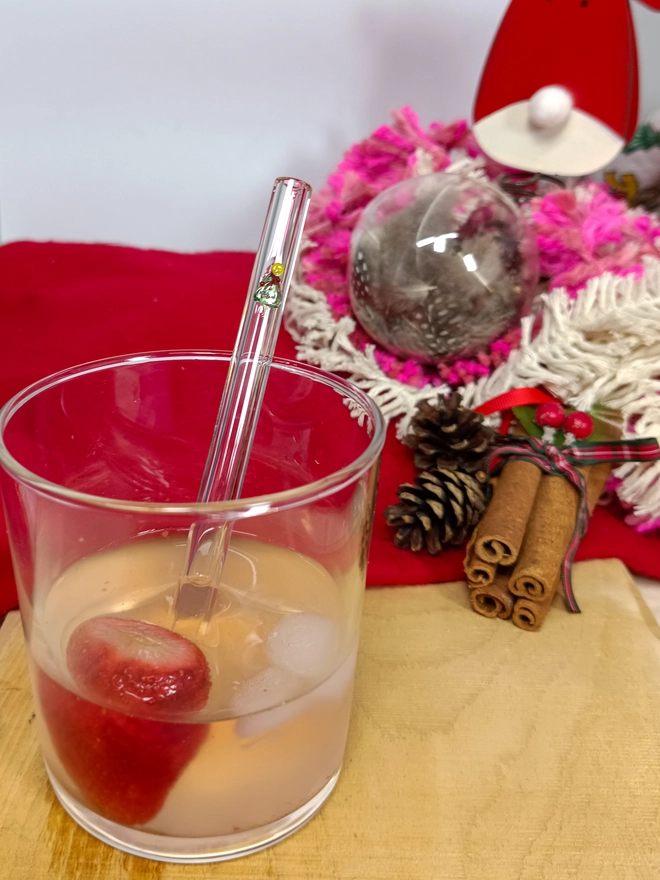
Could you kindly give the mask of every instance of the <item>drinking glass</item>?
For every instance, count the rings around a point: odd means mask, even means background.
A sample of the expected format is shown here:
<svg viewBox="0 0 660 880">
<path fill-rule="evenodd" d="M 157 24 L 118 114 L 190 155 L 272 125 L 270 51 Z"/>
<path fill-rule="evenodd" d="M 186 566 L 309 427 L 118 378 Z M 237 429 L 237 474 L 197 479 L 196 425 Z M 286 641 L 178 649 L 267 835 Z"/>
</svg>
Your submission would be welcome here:
<svg viewBox="0 0 660 880">
<path fill-rule="evenodd" d="M 60 803 L 81 826 L 100 839 L 127 852 L 159 860 L 183 862 L 217 861 L 250 853 L 279 841 L 308 821 L 330 795 L 340 773 L 348 729 L 367 556 L 384 425 L 378 408 L 366 394 L 342 379 L 294 362 L 273 362 L 240 500 L 199 504 L 196 500 L 230 359 L 225 353 L 188 351 L 144 354 L 89 363 L 41 380 L 14 397 L 0 412 L 0 478 L 27 646 L 39 736 L 48 775 Z M 173 607 L 185 560 L 190 528 L 201 534 L 199 565 L 205 569 L 219 529 L 230 530 L 230 544 L 213 604 L 196 593 L 194 576 Z M 213 611 L 199 616 L 199 602 Z"/>
</svg>

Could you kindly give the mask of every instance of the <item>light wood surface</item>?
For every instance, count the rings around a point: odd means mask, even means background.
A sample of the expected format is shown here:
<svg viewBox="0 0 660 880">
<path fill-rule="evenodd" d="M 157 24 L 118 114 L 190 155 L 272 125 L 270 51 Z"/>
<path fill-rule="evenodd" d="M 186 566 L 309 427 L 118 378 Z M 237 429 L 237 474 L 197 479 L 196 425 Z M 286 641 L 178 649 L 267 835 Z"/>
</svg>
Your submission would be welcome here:
<svg viewBox="0 0 660 880">
<path fill-rule="evenodd" d="M 186 866 L 151 862 L 115 852 L 78 828 L 59 806 L 48 786 L 36 743 L 20 625 L 13 614 L 0 631 L 0 877 L 18 880 L 175 880 L 195 880 L 206 877 L 293 880 L 573 880 L 658 880 L 660 870 L 660 632 L 622 563 L 593 561 L 576 566 L 575 584 L 583 615 L 570 615 L 558 604 L 539 633 L 521 632 L 508 621 L 486 620 L 469 611 L 465 584 L 370 590 L 366 598 L 354 714 L 345 767 L 337 789 L 318 816 L 300 832 L 267 852 L 225 864 Z"/>
</svg>

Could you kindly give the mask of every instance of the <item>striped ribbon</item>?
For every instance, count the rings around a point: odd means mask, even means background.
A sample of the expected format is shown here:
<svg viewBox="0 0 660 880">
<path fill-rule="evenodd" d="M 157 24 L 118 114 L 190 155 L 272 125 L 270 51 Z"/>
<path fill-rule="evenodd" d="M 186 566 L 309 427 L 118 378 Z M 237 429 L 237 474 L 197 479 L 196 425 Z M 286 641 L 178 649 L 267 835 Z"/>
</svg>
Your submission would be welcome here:
<svg viewBox="0 0 660 880">
<path fill-rule="evenodd" d="M 588 525 L 589 513 L 584 475 L 576 468 L 580 465 L 593 465 L 601 463 L 648 462 L 660 459 L 660 447 L 654 438 L 601 442 L 580 441 L 561 450 L 534 437 L 509 437 L 492 451 L 485 462 L 484 468 L 489 475 L 495 475 L 508 460 L 527 460 L 548 474 L 562 476 L 569 480 L 579 493 L 578 513 L 574 530 L 562 565 L 561 578 L 565 601 L 569 611 L 580 613 L 572 588 L 571 571 L 576 551 Z"/>
</svg>

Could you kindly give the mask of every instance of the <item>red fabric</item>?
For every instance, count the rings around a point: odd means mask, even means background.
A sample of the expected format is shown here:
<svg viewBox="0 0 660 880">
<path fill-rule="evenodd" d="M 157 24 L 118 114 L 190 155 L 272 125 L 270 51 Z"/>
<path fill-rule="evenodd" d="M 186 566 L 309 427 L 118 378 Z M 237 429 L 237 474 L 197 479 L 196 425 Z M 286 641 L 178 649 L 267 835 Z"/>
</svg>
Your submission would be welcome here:
<svg viewBox="0 0 660 880">
<path fill-rule="evenodd" d="M 178 254 L 109 246 L 18 242 L 0 248 L 0 404 L 33 380 L 71 365 L 108 356 L 150 350 L 188 348 L 215 349 L 232 347 L 252 266 L 252 253 Z M 396 487 L 415 476 L 411 452 L 398 442 L 391 426 L 383 456 L 368 576 L 369 585 L 430 583 L 462 578 L 462 552 L 451 550 L 435 558 L 396 549 L 382 515 L 386 506 L 396 501 Z M 620 511 L 597 509 L 577 558 L 620 557 L 633 571 L 660 579 L 660 539 L 636 534 L 622 523 Z M 4 525 L 0 520 L 0 613 L 15 605 L 16 597 Z M 293 342 L 283 330 L 276 354 L 291 358 L 296 357 Z"/>
</svg>

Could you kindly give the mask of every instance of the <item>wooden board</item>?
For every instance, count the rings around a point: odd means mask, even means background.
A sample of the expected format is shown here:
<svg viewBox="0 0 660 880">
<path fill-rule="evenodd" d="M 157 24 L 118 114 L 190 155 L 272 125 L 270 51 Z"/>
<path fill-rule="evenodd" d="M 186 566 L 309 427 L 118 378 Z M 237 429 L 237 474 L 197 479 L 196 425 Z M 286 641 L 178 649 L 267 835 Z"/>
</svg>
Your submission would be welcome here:
<svg viewBox="0 0 660 880">
<path fill-rule="evenodd" d="M 558 603 L 539 634 L 523 633 L 508 622 L 486 620 L 469 611 L 463 584 L 367 591 L 353 722 L 345 767 L 337 789 L 319 815 L 300 832 L 269 851 L 222 865 L 183 866 L 145 861 L 112 850 L 78 828 L 59 806 L 48 786 L 35 739 L 28 682 L 18 619 L 11 614 L 0 633 L 0 877 L 18 880 L 194 880 L 211 877 L 251 880 L 509 880 L 657 880 L 660 873 L 660 632 L 621 562 L 591 562 L 576 566 L 575 583 L 583 615 L 569 615 Z"/>
</svg>

